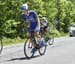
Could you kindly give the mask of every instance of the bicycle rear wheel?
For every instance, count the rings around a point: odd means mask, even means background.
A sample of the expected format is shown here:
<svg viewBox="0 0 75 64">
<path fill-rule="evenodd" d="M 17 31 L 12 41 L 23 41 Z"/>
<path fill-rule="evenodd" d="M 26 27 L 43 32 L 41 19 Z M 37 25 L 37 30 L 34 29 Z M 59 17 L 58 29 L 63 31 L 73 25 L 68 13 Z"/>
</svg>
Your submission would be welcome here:
<svg viewBox="0 0 75 64">
<path fill-rule="evenodd" d="M 41 41 L 43 42 L 39 42 L 39 46 L 40 46 L 39 50 L 39 54 L 42 55 L 44 55 L 46 51 L 46 42 L 44 41 L 45 42 Z"/>
<path fill-rule="evenodd" d="M 3 47 L 2 38 L 0 38 L 0 54 L 1 54 Z"/>
<path fill-rule="evenodd" d="M 49 38 L 47 42 L 49 45 L 52 45 L 54 41 L 54 37 L 53 33 L 48 33 L 50 34 L 49 37 Z"/>
<path fill-rule="evenodd" d="M 34 40 L 33 42 L 32 38 L 27 38 L 24 45 L 24 53 L 27 59 L 29 59 L 33 56 L 32 49 L 35 47 L 33 46 Z M 35 38 L 33 38 L 33 39 L 34 39 Z"/>
</svg>

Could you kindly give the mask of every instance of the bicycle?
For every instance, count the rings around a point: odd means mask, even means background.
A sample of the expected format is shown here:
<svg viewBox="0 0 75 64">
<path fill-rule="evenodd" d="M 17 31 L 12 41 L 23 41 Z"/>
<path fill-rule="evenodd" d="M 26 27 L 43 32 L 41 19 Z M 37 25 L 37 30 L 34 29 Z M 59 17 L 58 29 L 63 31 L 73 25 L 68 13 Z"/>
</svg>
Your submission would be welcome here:
<svg viewBox="0 0 75 64">
<path fill-rule="evenodd" d="M 47 38 L 46 36 L 46 41 L 49 45 L 53 45 L 54 39 L 54 33 L 48 32 L 47 36 L 46 34 Z"/>
<path fill-rule="evenodd" d="M 1 53 L 3 48 L 2 37 L 1 35 L 0 37 L 0 55 Z"/>
<path fill-rule="evenodd" d="M 46 44 L 49 43 L 47 44 L 52 45 L 54 41 L 54 33 L 53 33 L 49 30 L 50 31 L 46 32 L 45 31 L 42 27 L 41 30 L 41 35 L 45 38 Z"/>
<path fill-rule="evenodd" d="M 33 52 L 32 54 L 33 49 L 36 49 L 36 52 L 38 50 L 40 55 L 44 55 L 46 50 L 46 46 L 44 42 L 43 47 L 42 44 L 43 43 L 39 42 L 39 40 L 36 40 L 34 31 L 32 30 L 29 31 L 31 32 L 28 31 L 30 35 L 27 37 L 26 37 L 25 41 L 26 39 L 24 46 L 24 53 L 27 59 L 29 59 L 33 57 Z M 38 42 L 38 45 L 37 43 Z"/>
</svg>

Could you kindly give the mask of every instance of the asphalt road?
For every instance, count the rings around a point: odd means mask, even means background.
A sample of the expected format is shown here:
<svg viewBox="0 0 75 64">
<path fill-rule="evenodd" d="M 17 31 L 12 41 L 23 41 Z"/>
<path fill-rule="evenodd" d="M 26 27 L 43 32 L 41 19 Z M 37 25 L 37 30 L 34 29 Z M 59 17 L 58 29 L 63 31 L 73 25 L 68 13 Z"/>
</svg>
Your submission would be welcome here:
<svg viewBox="0 0 75 64">
<path fill-rule="evenodd" d="M 75 64 L 75 37 L 63 37 L 59 38 L 55 38 L 54 43 L 52 46 L 48 46 L 45 54 L 46 55 L 40 56 L 38 52 L 37 51 L 34 57 L 35 58 L 28 59 L 30 60 L 26 59 L 25 55 L 24 57 L 23 46 L 25 44 L 20 44 L 11 46 L 5 47 L 4 48 L 1 55 L 0 56 L 0 64 Z"/>
</svg>

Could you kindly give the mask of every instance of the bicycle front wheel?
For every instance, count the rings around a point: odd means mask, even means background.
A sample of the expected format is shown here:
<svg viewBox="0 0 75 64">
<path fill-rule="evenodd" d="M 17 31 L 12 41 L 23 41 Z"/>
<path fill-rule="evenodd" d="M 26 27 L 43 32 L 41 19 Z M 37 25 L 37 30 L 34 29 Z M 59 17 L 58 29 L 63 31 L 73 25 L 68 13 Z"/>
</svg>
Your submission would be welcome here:
<svg viewBox="0 0 75 64">
<path fill-rule="evenodd" d="M 3 47 L 2 38 L 0 38 L 0 54 L 1 54 Z"/>
<path fill-rule="evenodd" d="M 24 53 L 27 59 L 30 59 L 33 55 L 32 50 L 34 47 L 33 42 L 35 41 L 32 41 L 32 38 L 27 38 L 24 45 Z"/>
</svg>

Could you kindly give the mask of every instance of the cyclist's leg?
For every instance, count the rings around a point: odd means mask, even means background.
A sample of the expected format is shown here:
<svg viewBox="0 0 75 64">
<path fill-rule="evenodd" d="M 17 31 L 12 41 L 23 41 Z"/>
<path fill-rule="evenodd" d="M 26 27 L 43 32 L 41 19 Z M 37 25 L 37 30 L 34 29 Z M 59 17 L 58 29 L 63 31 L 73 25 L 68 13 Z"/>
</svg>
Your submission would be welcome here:
<svg viewBox="0 0 75 64">
<path fill-rule="evenodd" d="M 39 35 L 40 29 L 39 27 L 36 27 L 35 31 L 34 29 L 35 35 L 35 37 L 36 41 L 38 40 L 36 39 L 40 39 L 42 37 Z M 38 45 L 39 44 L 37 42 L 35 43 L 37 43 L 37 44 L 37 45 L 34 45 L 34 47 L 31 52 L 34 54 L 32 55 L 34 55 L 38 47 L 37 48 Z"/>
<path fill-rule="evenodd" d="M 44 29 L 45 32 L 48 32 L 49 28 L 48 26 L 45 26 Z"/>
<path fill-rule="evenodd" d="M 37 38 L 39 38 L 39 41 L 36 43 L 38 43 L 37 47 L 41 56 L 42 55 L 45 53 L 46 49 L 45 43 L 46 45 L 44 38 L 39 34 L 40 30 L 37 29 L 36 34 L 37 34 Z"/>
<path fill-rule="evenodd" d="M 43 37 L 41 37 L 40 33 L 39 35 L 40 29 L 41 28 L 37 27 L 36 32 L 37 38 L 39 38 L 39 42 L 36 42 L 39 44 L 40 42 L 40 46 L 44 46 L 45 45 L 45 41 Z"/>
</svg>

